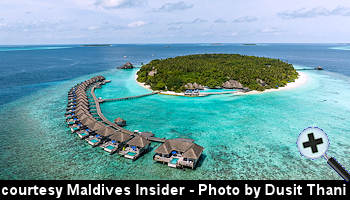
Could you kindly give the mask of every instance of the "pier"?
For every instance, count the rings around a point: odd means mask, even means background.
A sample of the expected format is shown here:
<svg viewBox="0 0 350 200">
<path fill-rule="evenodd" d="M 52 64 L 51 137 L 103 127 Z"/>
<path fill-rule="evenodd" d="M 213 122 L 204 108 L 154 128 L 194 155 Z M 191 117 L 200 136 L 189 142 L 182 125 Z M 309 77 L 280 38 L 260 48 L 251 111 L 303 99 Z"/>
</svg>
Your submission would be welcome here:
<svg viewBox="0 0 350 200">
<path fill-rule="evenodd" d="M 165 138 L 161 138 L 157 137 L 151 132 L 130 131 L 121 127 L 127 124 L 119 123 L 123 119 L 115 120 L 115 123 L 108 120 L 102 113 L 100 103 L 102 102 L 128 100 L 158 94 L 158 92 L 154 92 L 141 95 L 131 96 L 122 98 L 106 99 L 97 98 L 94 90 L 109 82 L 102 76 L 97 76 L 73 86 L 68 93 L 68 101 L 67 108 L 65 113 L 67 126 L 72 132 L 78 135 L 80 139 L 87 141 L 87 143 L 93 147 L 100 147 L 110 154 L 117 153 L 122 156 L 129 159 L 135 160 L 144 154 L 152 150 L 150 144 L 153 142 L 162 143 L 157 149 L 155 154 L 153 160 L 168 164 L 168 166 L 179 168 L 188 167 L 193 169 L 202 153 L 204 148 L 194 143 L 195 140 L 179 138 L 169 140 Z"/>
<path fill-rule="evenodd" d="M 143 97 L 152 95 L 160 93 L 158 92 L 151 92 L 153 93 L 149 93 L 141 95 L 132 96 L 120 98 L 104 99 L 98 99 L 99 104 L 100 103 L 114 101 L 120 101 L 134 99 Z"/>
<path fill-rule="evenodd" d="M 213 95 L 228 94 L 234 94 L 242 91 L 240 90 L 236 90 L 238 91 L 232 91 L 218 92 L 212 92 L 208 93 L 202 92 L 201 91 L 200 96 L 206 96 Z"/>
<path fill-rule="evenodd" d="M 110 126 L 115 128 L 115 129 L 128 134 L 133 135 L 133 132 L 130 131 L 122 128 L 118 126 L 114 123 L 108 120 L 103 114 L 101 110 L 99 102 L 97 98 L 96 97 L 95 92 L 94 92 L 96 88 L 103 84 L 108 83 L 106 82 L 102 83 L 99 83 L 91 88 L 91 94 L 94 100 L 96 107 L 96 111 L 98 115 L 104 123 L 109 125 Z"/>
<path fill-rule="evenodd" d="M 100 86 L 105 84 L 106 83 L 111 82 L 109 81 L 106 81 L 98 83 L 96 85 L 91 88 L 91 94 L 93 98 L 96 105 L 96 111 L 98 115 L 104 123 L 109 125 L 109 126 L 113 127 L 117 130 L 122 131 L 120 132 L 126 133 L 130 135 L 135 135 L 135 133 L 125 129 L 108 120 L 103 114 L 100 107 L 100 103 L 104 102 L 117 101 L 127 100 L 132 99 L 139 98 L 156 94 L 158 94 L 158 92 L 154 92 L 146 94 L 134 96 L 126 97 L 122 98 L 106 99 L 102 100 L 97 98 L 95 94 L 95 90 L 96 88 L 100 88 Z M 154 137 L 154 134 L 150 135 L 149 135 L 146 137 L 149 141 L 156 142 L 164 143 L 166 140 L 166 138 L 162 138 Z M 141 134 L 140 132 L 139 135 L 143 136 L 142 132 Z"/>
</svg>

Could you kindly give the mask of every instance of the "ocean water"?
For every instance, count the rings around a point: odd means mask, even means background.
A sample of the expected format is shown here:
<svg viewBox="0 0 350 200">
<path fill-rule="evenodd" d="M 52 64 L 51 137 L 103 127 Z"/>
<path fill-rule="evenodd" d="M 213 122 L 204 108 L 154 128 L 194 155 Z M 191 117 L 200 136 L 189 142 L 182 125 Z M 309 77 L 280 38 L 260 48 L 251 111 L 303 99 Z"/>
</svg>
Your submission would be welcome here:
<svg viewBox="0 0 350 200">
<path fill-rule="evenodd" d="M 83 48 L 72 45 L 73 48 L 18 51 L 0 51 L 0 93 L 2 97 L 0 101 L 0 179 L 341 179 L 328 165 L 324 159 L 309 160 L 301 156 L 297 148 L 296 141 L 300 131 L 309 126 L 319 126 L 328 134 L 330 142 L 328 154 L 334 157 L 350 170 L 350 128 L 348 127 L 350 115 L 350 67 L 349 52 L 332 49 L 336 44 L 268 44 L 253 46 L 245 46 L 238 44 L 211 45 L 207 44 L 160 44 L 156 45 L 114 45 L 110 47 L 93 47 Z M 294 89 L 255 95 L 246 95 L 240 96 L 229 94 L 196 98 L 156 95 L 125 101 L 103 103 L 101 107 L 105 116 L 111 120 L 122 116 L 127 122 L 129 130 L 151 131 L 159 137 L 173 138 L 180 137 L 192 138 L 200 145 L 204 147 L 203 157 L 196 170 L 184 170 L 174 169 L 152 161 L 153 152 L 159 144 L 153 143 L 153 151 L 133 162 L 115 155 L 110 155 L 99 148 L 93 148 L 70 133 L 65 126 L 64 119 L 67 92 L 72 85 L 96 75 L 100 74 L 113 81 L 96 90 L 96 95 L 103 98 L 114 98 L 150 92 L 139 86 L 134 80 L 137 69 L 129 70 L 119 70 L 114 68 L 128 61 L 138 65 L 157 58 L 163 58 L 194 53 L 237 53 L 278 58 L 290 62 L 298 69 L 315 67 L 320 65 L 324 67 L 324 71 L 302 71 L 308 75 L 308 81 L 304 85 Z"/>
<path fill-rule="evenodd" d="M 350 46 L 339 46 L 335 47 L 331 47 L 330 49 L 339 50 L 350 50 Z"/>
</svg>

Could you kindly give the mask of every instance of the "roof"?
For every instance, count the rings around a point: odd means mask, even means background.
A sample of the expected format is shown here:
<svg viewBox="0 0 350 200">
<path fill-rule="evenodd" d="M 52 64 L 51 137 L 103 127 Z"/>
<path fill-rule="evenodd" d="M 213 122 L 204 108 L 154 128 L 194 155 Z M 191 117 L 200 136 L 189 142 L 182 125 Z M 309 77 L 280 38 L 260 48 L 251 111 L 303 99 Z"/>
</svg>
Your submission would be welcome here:
<svg viewBox="0 0 350 200">
<path fill-rule="evenodd" d="M 92 125 L 88 126 L 90 125 L 87 125 L 89 128 L 95 131 L 97 131 L 105 128 L 105 126 L 100 122 L 96 121 L 96 123 Z"/>
<path fill-rule="evenodd" d="M 116 131 L 116 130 L 110 127 L 103 127 L 105 128 L 101 128 L 96 131 L 96 133 L 107 137 L 108 136 L 109 136 L 115 133 Z"/>
<path fill-rule="evenodd" d="M 184 158 L 197 159 L 200 157 L 202 152 L 203 152 L 204 148 L 194 143 L 193 144 L 186 152 L 184 152 L 183 156 Z"/>
<path fill-rule="evenodd" d="M 124 142 L 131 139 L 131 136 L 128 134 L 120 132 L 116 132 L 109 137 L 112 141 L 113 140 L 120 142 Z"/>
<path fill-rule="evenodd" d="M 80 121 L 84 120 L 86 118 L 92 117 L 90 115 L 83 113 L 79 115 L 78 118 Z"/>
<path fill-rule="evenodd" d="M 120 122 L 126 121 L 120 117 L 117 118 L 113 121 L 117 122 L 121 121 Z"/>
<path fill-rule="evenodd" d="M 155 135 L 151 132 L 142 132 L 138 134 L 140 134 L 140 135 L 146 138 L 152 137 Z"/>
<path fill-rule="evenodd" d="M 148 145 L 149 143 L 150 145 L 150 140 L 149 142 L 146 138 L 136 135 L 135 137 L 128 142 L 127 143 L 128 145 L 133 146 L 141 147 L 142 148 Z"/>
<path fill-rule="evenodd" d="M 82 120 L 81 121 L 82 124 L 89 127 L 89 128 L 93 126 L 97 121 L 91 117 L 87 117 L 89 118 L 86 118 Z"/>
<path fill-rule="evenodd" d="M 87 112 L 87 111 L 83 109 L 80 109 L 74 112 L 76 113 L 74 114 L 78 115 L 82 114 Z"/>
<path fill-rule="evenodd" d="M 194 143 L 189 140 L 177 138 L 178 139 L 171 139 L 167 140 L 160 146 L 155 150 L 156 153 L 163 154 L 169 154 L 173 151 L 177 151 L 183 153 L 183 158 L 197 159 L 199 158 L 204 148 Z"/>
</svg>

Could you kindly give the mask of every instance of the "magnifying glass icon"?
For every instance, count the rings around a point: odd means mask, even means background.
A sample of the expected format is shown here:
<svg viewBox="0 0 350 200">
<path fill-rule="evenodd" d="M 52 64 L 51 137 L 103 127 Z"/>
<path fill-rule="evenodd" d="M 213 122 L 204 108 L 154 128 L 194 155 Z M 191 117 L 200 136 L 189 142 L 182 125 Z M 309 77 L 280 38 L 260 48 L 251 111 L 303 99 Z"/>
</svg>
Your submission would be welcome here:
<svg viewBox="0 0 350 200">
<path fill-rule="evenodd" d="M 300 152 L 304 157 L 311 159 L 316 159 L 322 157 L 324 157 L 329 165 L 347 182 L 349 182 L 350 180 L 350 175 L 342 166 L 342 165 L 337 162 L 333 157 L 329 157 L 326 153 L 328 149 L 329 145 L 329 142 L 327 134 L 321 129 L 317 127 L 308 127 L 301 132 L 298 138 L 297 144 Z"/>
</svg>

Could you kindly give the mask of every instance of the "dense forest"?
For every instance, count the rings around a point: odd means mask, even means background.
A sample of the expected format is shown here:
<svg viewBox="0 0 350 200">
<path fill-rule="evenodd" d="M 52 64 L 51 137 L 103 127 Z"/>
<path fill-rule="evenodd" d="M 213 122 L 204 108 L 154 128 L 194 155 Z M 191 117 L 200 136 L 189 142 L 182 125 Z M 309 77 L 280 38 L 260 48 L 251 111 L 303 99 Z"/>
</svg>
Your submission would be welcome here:
<svg viewBox="0 0 350 200">
<path fill-rule="evenodd" d="M 179 56 L 174 58 L 160 59 L 153 60 L 149 63 L 141 67 L 137 74 L 138 76 L 137 80 L 151 86 L 152 90 L 166 90 L 180 92 L 186 89 L 185 85 L 188 83 L 195 83 L 212 88 L 217 88 L 222 87 L 225 82 L 231 80 L 237 81 L 246 88 L 253 90 L 257 90 L 262 91 L 266 89 L 273 88 L 283 87 L 289 82 L 293 82 L 298 76 L 298 74 L 292 65 L 277 59 L 268 58 L 262 57 L 248 56 L 236 54 L 199 54 L 195 55 Z"/>
</svg>

